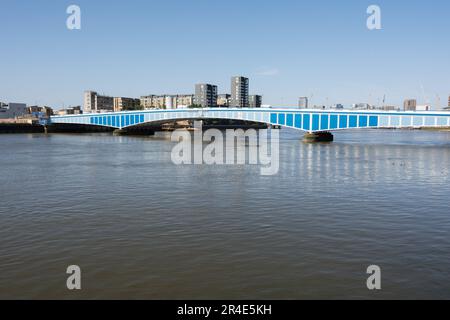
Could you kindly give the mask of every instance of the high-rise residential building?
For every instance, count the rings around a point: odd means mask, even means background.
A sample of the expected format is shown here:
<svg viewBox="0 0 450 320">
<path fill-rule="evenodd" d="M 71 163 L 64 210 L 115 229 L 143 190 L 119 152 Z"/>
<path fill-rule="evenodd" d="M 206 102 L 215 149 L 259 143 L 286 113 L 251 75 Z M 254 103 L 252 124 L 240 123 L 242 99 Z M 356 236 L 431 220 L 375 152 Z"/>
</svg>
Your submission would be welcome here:
<svg viewBox="0 0 450 320">
<path fill-rule="evenodd" d="M 196 84 L 195 87 L 195 94 L 194 103 L 203 107 L 217 107 L 217 87 L 216 85 L 208 84 Z"/>
<path fill-rule="evenodd" d="M 448 106 L 450 109 L 450 96 L 449 94 L 448 102 Z"/>
<path fill-rule="evenodd" d="M 245 77 L 240 76 L 236 76 L 231 78 L 231 100 L 230 107 L 234 107 L 247 108 L 249 107 L 249 79 Z"/>
<path fill-rule="evenodd" d="M 109 112 L 114 111 L 114 98 L 109 96 L 105 96 L 99 95 L 94 91 L 85 91 L 84 96 L 84 100 L 83 113 L 92 113 Z"/>
<path fill-rule="evenodd" d="M 220 107 L 228 107 L 230 106 L 231 96 L 230 94 L 219 94 L 217 100 L 217 106 Z"/>
<path fill-rule="evenodd" d="M 309 104 L 308 97 L 300 97 L 299 100 L 298 105 L 300 110 L 301 109 L 307 109 L 308 107 L 308 102 Z"/>
<path fill-rule="evenodd" d="M 414 99 L 408 99 L 404 101 L 404 111 L 416 111 L 417 101 Z"/>
<path fill-rule="evenodd" d="M 114 97 L 114 111 L 116 112 L 124 110 L 136 110 L 140 108 L 140 99 L 121 97 Z"/>
<path fill-rule="evenodd" d="M 260 95 L 253 95 L 249 96 L 249 107 L 252 108 L 260 108 L 262 104 L 262 96 Z"/>
</svg>

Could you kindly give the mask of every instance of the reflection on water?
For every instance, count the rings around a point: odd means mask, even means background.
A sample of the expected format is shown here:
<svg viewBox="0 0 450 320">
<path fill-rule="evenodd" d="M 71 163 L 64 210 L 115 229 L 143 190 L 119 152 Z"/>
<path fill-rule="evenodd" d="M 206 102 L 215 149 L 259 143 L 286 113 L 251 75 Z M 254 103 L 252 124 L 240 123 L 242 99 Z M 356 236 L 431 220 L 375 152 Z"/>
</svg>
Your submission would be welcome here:
<svg viewBox="0 0 450 320">
<path fill-rule="evenodd" d="M 166 137 L 127 137 L 104 135 L 0 135 L 0 192 L 2 199 L 0 210 L 0 298 L 311 298 L 450 298 L 450 244 L 449 185 L 450 133 L 407 131 L 358 131 L 337 133 L 332 144 L 304 144 L 298 133 L 283 130 L 280 145 L 280 170 L 276 176 L 261 176 L 259 167 L 254 165 L 224 166 L 174 166 L 170 160 L 172 144 Z M 65 268 L 72 263 L 80 265 L 83 275 L 81 292 L 68 292 L 65 288 Z M 366 268 L 373 263 L 382 268 L 382 292 L 374 293 L 366 289 Z"/>
</svg>

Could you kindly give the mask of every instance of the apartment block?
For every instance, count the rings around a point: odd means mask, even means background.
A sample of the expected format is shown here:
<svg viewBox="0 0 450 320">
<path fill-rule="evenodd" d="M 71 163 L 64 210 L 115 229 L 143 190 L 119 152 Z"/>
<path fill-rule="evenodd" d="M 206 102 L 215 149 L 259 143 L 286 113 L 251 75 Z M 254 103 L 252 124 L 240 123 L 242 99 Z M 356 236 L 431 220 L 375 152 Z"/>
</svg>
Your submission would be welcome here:
<svg viewBox="0 0 450 320">
<path fill-rule="evenodd" d="M 169 109 L 186 108 L 194 103 L 194 95 L 190 94 L 185 94 L 183 95 L 152 95 L 142 96 L 140 100 L 141 106 L 145 109 L 158 108 L 165 109 Z"/>
<path fill-rule="evenodd" d="M 231 102 L 230 107 L 249 108 L 249 79 L 245 77 L 240 76 L 236 76 L 231 78 Z"/>
<path fill-rule="evenodd" d="M 84 95 L 84 99 L 83 112 L 86 113 L 94 113 L 109 112 L 114 111 L 114 98 L 109 96 L 98 95 L 96 91 L 85 91 Z"/>
<path fill-rule="evenodd" d="M 217 100 L 217 106 L 220 107 L 229 107 L 230 105 L 231 99 L 231 95 L 229 94 L 219 94 Z"/>
<path fill-rule="evenodd" d="M 195 94 L 194 103 L 201 106 L 206 108 L 211 107 L 217 107 L 217 87 L 216 85 L 208 84 L 196 84 L 195 87 Z"/>
<path fill-rule="evenodd" d="M 140 99 L 131 98 L 123 97 L 115 97 L 114 100 L 114 110 L 115 112 L 119 111 L 128 110 L 136 110 L 140 108 L 141 103 Z"/>
<path fill-rule="evenodd" d="M 262 104 L 262 96 L 260 95 L 253 95 L 249 96 L 249 107 L 252 108 L 260 108 Z"/>
</svg>

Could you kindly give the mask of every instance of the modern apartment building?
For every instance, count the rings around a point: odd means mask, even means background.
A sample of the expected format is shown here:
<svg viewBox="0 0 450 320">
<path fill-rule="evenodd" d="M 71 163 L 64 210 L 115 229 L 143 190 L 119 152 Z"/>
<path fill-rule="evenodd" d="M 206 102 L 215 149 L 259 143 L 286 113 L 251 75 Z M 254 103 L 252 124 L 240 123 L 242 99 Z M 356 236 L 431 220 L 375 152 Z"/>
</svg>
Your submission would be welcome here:
<svg viewBox="0 0 450 320">
<path fill-rule="evenodd" d="M 152 95 L 142 96 L 140 100 L 141 105 L 144 109 L 159 108 L 169 109 L 186 108 L 194 103 L 194 95 L 190 94 L 183 95 Z"/>
<path fill-rule="evenodd" d="M 230 94 L 219 94 L 217 100 L 217 106 L 220 107 L 228 107 L 230 106 L 231 96 Z"/>
<path fill-rule="evenodd" d="M 253 95 L 249 96 L 249 107 L 252 108 L 260 108 L 262 104 L 262 96 L 260 95 Z"/>
<path fill-rule="evenodd" d="M 308 97 L 300 97 L 299 100 L 298 105 L 299 109 L 307 109 L 308 107 L 308 102 L 309 104 Z"/>
<path fill-rule="evenodd" d="M 140 103 L 141 105 L 140 99 L 121 97 L 115 97 L 114 100 L 114 110 L 115 112 L 125 110 L 136 110 L 140 108 Z"/>
<path fill-rule="evenodd" d="M 173 104 L 174 108 L 186 108 L 194 104 L 194 95 L 192 94 L 185 94 L 183 95 L 177 95 L 171 96 L 172 102 L 172 106 Z"/>
<path fill-rule="evenodd" d="M 1 103 L 0 101 L 0 118 L 5 119 L 10 118 L 14 118 L 22 116 L 28 114 L 28 110 L 26 104 L 20 103 Z"/>
<path fill-rule="evenodd" d="M 85 91 L 84 96 L 84 100 L 83 113 L 92 113 L 109 112 L 114 111 L 114 98 L 109 96 L 105 96 L 99 95 L 94 91 Z"/>
<path fill-rule="evenodd" d="M 249 79 L 245 77 L 240 76 L 236 76 L 231 78 L 231 100 L 230 107 L 234 107 L 247 108 L 249 107 Z"/>
<path fill-rule="evenodd" d="M 196 84 L 195 87 L 195 94 L 194 103 L 203 107 L 217 107 L 217 87 L 216 85 L 208 84 Z"/>
<path fill-rule="evenodd" d="M 417 103 L 418 102 L 414 99 L 408 99 L 404 101 L 404 108 L 403 106 L 404 111 L 416 111 Z"/>
</svg>

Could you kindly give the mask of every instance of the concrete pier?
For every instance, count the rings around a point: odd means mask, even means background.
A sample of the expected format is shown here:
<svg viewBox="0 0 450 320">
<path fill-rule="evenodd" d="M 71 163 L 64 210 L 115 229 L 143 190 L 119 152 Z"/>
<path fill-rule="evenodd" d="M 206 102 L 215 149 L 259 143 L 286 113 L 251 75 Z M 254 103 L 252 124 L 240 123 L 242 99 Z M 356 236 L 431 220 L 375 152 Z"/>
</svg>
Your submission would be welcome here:
<svg viewBox="0 0 450 320">
<path fill-rule="evenodd" d="M 332 142 L 334 139 L 333 135 L 329 132 L 315 132 L 311 133 L 306 133 L 303 138 L 304 142 L 312 143 L 319 142 Z"/>
<path fill-rule="evenodd" d="M 136 126 L 138 127 L 133 127 L 122 129 L 115 129 L 113 132 L 114 135 L 141 135 L 152 136 L 155 134 L 155 130 L 151 128 Z"/>
</svg>

